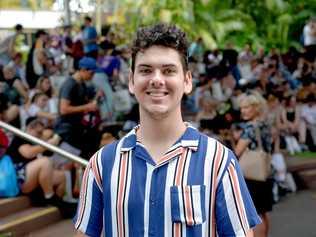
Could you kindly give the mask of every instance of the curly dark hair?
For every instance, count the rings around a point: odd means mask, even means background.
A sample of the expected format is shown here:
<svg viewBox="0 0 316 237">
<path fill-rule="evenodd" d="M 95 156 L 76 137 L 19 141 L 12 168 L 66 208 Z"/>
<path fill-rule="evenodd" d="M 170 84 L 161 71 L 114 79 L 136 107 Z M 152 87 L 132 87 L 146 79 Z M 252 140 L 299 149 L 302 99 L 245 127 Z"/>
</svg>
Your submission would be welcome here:
<svg viewBox="0 0 316 237">
<path fill-rule="evenodd" d="M 187 52 L 188 48 L 188 44 L 185 33 L 177 27 L 173 25 L 169 25 L 161 23 L 155 25 L 147 27 L 142 27 L 137 30 L 136 36 L 133 42 L 132 49 L 132 59 L 131 68 L 133 73 L 135 69 L 135 62 L 136 56 L 139 51 L 143 51 L 154 45 L 162 46 L 174 49 L 180 54 L 181 61 L 184 71 L 188 71 L 188 57 Z"/>
</svg>

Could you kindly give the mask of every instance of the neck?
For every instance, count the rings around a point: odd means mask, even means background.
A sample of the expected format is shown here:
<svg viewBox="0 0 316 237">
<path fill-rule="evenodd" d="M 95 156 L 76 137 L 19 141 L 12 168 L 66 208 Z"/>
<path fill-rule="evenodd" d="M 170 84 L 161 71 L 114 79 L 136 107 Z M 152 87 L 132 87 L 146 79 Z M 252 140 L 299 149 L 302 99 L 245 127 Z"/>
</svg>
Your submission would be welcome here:
<svg viewBox="0 0 316 237">
<path fill-rule="evenodd" d="M 146 116 L 141 116 L 140 123 L 140 127 L 137 135 L 138 139 L 142 142 L 152 155 L 158 150 L 160 151 L 156 153 L 163 153 L 175 143 L 181 136 L 185 132 L 186 128 L 186 124 L 183 122 L 182 117 L 180 112 L 179 115 L 175 117 L 178 119 L 174 119 L 174 117 L 170 116 L 166 118 L 158 119 L 149 118 Z"/>
<path fill-rule="evenodd" d="M 82 82 L 83 81 L 81 77 L 79 72 L 77 72 L 73 74 L 73 78 L 78 82 Z"/>
</svg>

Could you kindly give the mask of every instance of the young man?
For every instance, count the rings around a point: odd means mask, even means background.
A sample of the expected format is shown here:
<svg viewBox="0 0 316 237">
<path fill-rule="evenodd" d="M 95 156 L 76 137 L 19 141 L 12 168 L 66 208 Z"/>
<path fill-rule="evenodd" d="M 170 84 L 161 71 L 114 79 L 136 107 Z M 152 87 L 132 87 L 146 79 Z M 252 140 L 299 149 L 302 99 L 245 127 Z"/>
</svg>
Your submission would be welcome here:
<svg viewBox="0 0 316 237">
<path fill-rule="evenodd" d="M 260 222 L 250 197 L 236 159 L 233 153 L 217 141 L 202 134 L 183 121 L 181 113 L 181 101 L 183 94 L 192 92 L 192 80 L 187 61 L 187 44 L 184 33 L 175 27 L 160 24 L 152 27 L 139 29 L 132 50 L 132 66 L 129 81 L 129 88 L 139 102 L 140 124 L 119 141 L 101 149 L 91 159 L 83 178 L 79 207 L 74 221 L 79 236 L 100 236 L 103 227 L 104 236 L 191 236 L 195 237 L 208 236 L 252 236 L 251 228 Z"/>
<path fill-rule="evenodd" d="M 85 155 L 88 153 L 92 154 L 97 149 L 98 146 L 91 139 L 89 143 L 85 138 L 90 134 L 95 132 L 83 124 L 83 120 L 84 116 L 90 113 L 96 112 L 98 108 L 96 101 L 91 101 L 88 97 L 89 92 L 85 83 L 91 80 L 97 68 L 96 60 L 89 57 L 83 57 L 79 62 L 79 69 L 73 75 L 73 76 L 67 79 L 62 86 L 59 95 L 59 106 L 58 104 L 59 116 L 56 123 L 55 131 L 62 139 L 64 141 L 82 151 L 81 155 Z M 85 130 L 85 135 L 82 134 Z M 92 149 L 94 151 L 90 153 Z M 88 137 L 92 139 L 91 136 Z"/>
</svg>

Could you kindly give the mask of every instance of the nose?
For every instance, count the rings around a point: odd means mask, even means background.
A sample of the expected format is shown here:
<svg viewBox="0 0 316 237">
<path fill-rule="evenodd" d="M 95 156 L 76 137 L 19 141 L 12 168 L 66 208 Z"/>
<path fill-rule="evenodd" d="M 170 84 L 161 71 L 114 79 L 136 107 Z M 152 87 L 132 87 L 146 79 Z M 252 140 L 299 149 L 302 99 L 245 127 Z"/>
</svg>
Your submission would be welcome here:
<svg viewBox="0 0 316 237">
<path fill-rule="evenodd" d="M 163 76 L 160 71 L 161 70 L 156 70 L 150 82 L 150 85 L 154 87 L 160 87 L 164 85 L 164 80 Z"/>
</svg>

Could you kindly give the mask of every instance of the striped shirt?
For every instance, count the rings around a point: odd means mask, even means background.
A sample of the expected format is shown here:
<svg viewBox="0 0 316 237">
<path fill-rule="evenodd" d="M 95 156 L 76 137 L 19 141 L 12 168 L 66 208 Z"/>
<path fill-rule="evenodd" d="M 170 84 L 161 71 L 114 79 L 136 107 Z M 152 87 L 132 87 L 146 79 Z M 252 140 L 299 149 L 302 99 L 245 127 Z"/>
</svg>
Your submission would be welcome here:
<svg viewBox="0 0 316 237">
<path fill-rule="evenodd" d="M 245 236 L 248 230 L 260 222 L 234 154 L 230 150 L 214 139 L 208 137 L 189 126 L 183 135 L 166 153 L 158 162 L 153 161 L 143 145 L 136 140 L 136 128 L 120 140 L 101 149 L 92 157 L 84 173 L 79 204 L 76 217 L 74 218 L 75 228 L 89 236 L 100 236 L 102 228 L 105 236 L 126 237 L 130 236 L 185 237 Z"/>
</svg>

